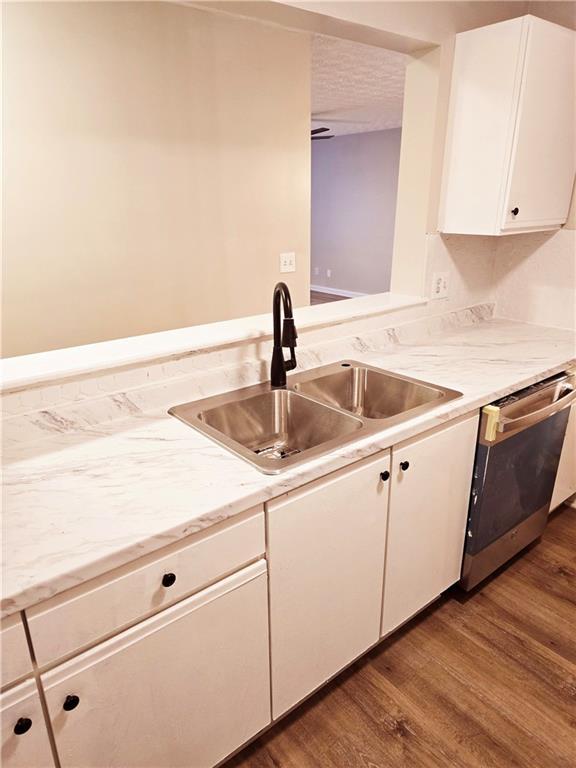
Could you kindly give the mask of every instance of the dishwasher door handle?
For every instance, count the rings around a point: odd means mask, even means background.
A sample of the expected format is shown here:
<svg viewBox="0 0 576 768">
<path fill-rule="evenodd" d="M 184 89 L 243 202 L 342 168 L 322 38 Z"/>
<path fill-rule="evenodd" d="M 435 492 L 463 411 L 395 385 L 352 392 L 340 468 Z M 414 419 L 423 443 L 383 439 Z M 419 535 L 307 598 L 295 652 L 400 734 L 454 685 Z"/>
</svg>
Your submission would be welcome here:
<svg viewBox="0 0 576 768">
<path fill-rule="evenodd" d="M 558 398 L 555 402 L 529 413 L 519 417 L 510 419 L 504 416 L 501 417 L 497 427 L 499 433 L 504 433 L 524 429 L 534 425 L 547 418 L 554 415 L 569 405 L 576 400 L 576 389 L 571 385 L 564 384 L 564 394 Z"/>
</svg>

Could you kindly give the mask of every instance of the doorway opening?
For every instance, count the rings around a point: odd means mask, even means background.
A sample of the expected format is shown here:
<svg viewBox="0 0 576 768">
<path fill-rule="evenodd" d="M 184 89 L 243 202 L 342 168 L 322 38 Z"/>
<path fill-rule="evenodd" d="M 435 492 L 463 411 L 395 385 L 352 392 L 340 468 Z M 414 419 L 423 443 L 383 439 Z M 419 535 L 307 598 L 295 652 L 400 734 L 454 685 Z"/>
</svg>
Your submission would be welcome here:
<svg viewBox="0 0 576 768">
<path fill-rule="evenodd" d="M 310 303 L 317 304 L 389 291 L 390 285 L 399 164 L 405 72 L 408 57 L 404 54 L 351 41 L 315 35 L 312 44 L 312 105 L 311 128 L 312 151 L 311 238 L 311 280 Z"/>
</svg>

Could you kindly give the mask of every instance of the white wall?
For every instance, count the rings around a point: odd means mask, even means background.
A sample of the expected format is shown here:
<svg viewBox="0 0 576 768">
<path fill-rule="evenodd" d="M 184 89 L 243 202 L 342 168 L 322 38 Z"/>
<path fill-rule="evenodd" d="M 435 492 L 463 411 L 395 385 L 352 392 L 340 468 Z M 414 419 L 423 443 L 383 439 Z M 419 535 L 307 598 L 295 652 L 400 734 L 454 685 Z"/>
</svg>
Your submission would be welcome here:
<svg viewBox="0 0 576 768">
<path fill-rule="evenodd" d="M 328 141 L 312 141 L 312 174 L 311 281 L 313 285 L 360 293 L 377 293 L 389 290 L 393 247 L 401 131 L 397 129 L 339 136 Z M 331 278 L 327 277 L 326 269 L 331 269 Z"/>
<path fill-rule="evenodd" d="M 576 230 L 565 228 L 555 233 L 536 233 L 516 235 L 498 239 L 495 256 L 493 276 L 493 290 L 498 315 L 504 317 L 532 323 L 576 330 Z"/>
<path fill-rule="evenodd" d="M 269 311 L 273 285 L 279 277 L 279 253 L 297 252 L 297 273 L 286 275 L 296 305 L 308 304 L 309 272 L 310 144 L 310 36 L 171 3 L 138 2 L 52 3 L 6 3 L 3 8 L 4 138 L 4 206 L 3 355 L 9 356 L 192 325 Z"/>
<path fill-rule="evenodd" d="M 564 228 L 554 233 L 531 233 L 497 237 L 431 234 L 427 236 L 427 259 L 426 284 L 431 287 L 433 272 L 446 271 L 450 275 L 450 298 L 429 302 L 429 312 L 447 311 L 464 306 L 488 301 L 496 303 L 496 316 L 528 323 L 576 330 L 576 230 Z"/>
</svg>

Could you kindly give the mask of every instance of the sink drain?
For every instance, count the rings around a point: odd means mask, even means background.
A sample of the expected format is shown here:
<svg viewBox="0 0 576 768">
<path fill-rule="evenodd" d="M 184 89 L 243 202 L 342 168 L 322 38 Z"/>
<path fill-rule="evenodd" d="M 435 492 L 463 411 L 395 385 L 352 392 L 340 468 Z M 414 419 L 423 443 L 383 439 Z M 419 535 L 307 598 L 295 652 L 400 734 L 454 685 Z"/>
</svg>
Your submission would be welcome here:
<svg viewBox="0 0 576 768">
<path fill-rule="evenodd" d="M 258 456 L 269 459 L 277 460 L 281 460 L 300 453 L 300 449 L 294 448 L 287 448 L 280 445 L 274 445 L 256 449 L 254 451 Z"/>
</svg>

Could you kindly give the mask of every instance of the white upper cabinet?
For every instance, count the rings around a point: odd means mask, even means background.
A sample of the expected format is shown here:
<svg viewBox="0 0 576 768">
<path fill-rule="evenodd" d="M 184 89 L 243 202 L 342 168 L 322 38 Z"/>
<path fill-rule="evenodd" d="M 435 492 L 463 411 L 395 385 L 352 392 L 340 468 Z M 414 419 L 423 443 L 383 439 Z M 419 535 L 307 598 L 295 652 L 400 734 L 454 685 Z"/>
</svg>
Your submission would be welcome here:
<svg viewBox="0 0 576 768">
<path fill-rule="evenodd" d="M 458 34 L 456 38 L 450 100 L 439 230 L 446 233 L 496 235 L 556 229 L 565 223 L 569 210 L 576 166 L 575 125 L 575 33 L 571 30 L 529 15 Z"/>
</svg>

